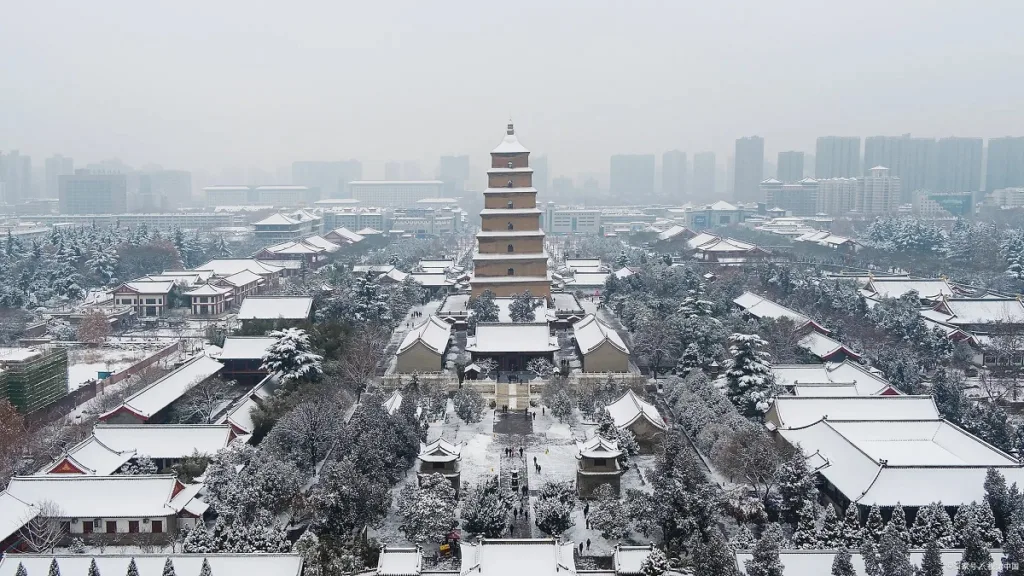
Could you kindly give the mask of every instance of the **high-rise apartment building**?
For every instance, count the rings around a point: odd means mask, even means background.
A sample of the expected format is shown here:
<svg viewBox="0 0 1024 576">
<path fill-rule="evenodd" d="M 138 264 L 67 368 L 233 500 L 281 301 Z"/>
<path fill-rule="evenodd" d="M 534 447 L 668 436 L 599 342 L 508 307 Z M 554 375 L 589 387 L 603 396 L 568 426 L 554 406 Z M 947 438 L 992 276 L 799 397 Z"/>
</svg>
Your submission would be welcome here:
<svg viewBox="0 0 1024 576">
<path fill-rule="evenodd" d="M 815 158 L 815 178 L 820 179 L 843 177 L 855 177 L 861 175 L 860 137 L 823 136 L 817 139 Z"/>
<path fill-rule="evenodd" d="M 889 214 L 896 211 L 901 201 L 901 181 L 899 177 L 893 177 L 889 175 L 889 168 L 877 166 L 871 169 L 870 174 L 861 180 L 856 205 L 856 209 L 863 214 Z"/>
<path fill-rule="evenodd" d="M 875 136 L 865 139 L 864 166 L 864 174 L 869 174 L 872 167 L 883 166 L 889 168 L 891 177 L 899 177 L 901 181 L 901 203 L 911 202 L 913 192 L 920 190 L 934 190 L 937 183 L 937 143 L 935 139 L 927 138 L 912 138 L 908 133 L 898 137 L 884 136 Z"/>
<path fill-rule="evenodd" d="M 979 138 L 947 137 L 938 140 L 937 149 L 937 161 L 936 184 L 932 192 L 971 192 L 981 190 L 983 140 Z"/>
<path fill-rule="evenodd" d="M 692 187 L 693 195 L 707 198 L 715 195 L 716 167 L 716 161 L 714 152 L 701 152 L 694 154 L 693 160 L 693 172 Z"/>
<path fill-rule="evenodd" d="M 442 197 L 445 184 L 439 180 L 431 180 L 429 181 L 354 181 L 350 183 L 350 188 L 353 198 L 360 201 L 365 206 L 392 208 L 415 207 L 419 200 Z"/>
<path fill-rule="evenodd" d="M 999 189 L 1024 186 L 1024 137 L 1004 137 L 989 139 L 988 144 L 988 149 L 985 190 L 990 192 Z"/>
<path fill-rule="evenodd" d="M 400 162 L 395 161 L 385 162 L 384 171 L 384 179 L 393 181 L 402 179 L 402 166 Z"/>
<path fill-rule="evenodd" d="M 816 180 L 818 187 L 818 198 L 817 213 L 833 216 L 847 215 L 856 208 L 860 185 L 860 181 L 855 178 L 833 178 Z"/>
<path fill-rule="evenodd" d="M 654 197 L 655 167 L 655 155 L 626 154 L 612 155 L 610 161 L 610 177 L 609 192 L 612 197 L 619 200 L 642 198 L 650 198 Z"/>
<path fill-rule="evenodd" d="M 456 197 L 461 195 L 466 189 L 466 185 L 469 179 L 470 171 L 470 160 L 468 155 L 462 155 L 460 156 L 441 156 L 439 170 L 439 178 L 444 184 L 444 195 L 450 197 Z"/>
<path fill-rule="evenodd" d="M 7 204 L 13 205 L 32 198 L 32 181 L 31 158 L 25 155 L 21 155 L 16 149 L 5 154 L 0 153 L 0 181 L 4 184 L 3 188 L 4 194 L 2 201 Z"/>
<path fill-rule="evenodd" d="M 348 182 L 362 180 L 362 164 L 357 160 L 347 160 L 343 161 L 299 161 L 293 162 L 291 183 L 295 185 L 304 186 L 311 189 L 318 198 L 341 198 L 350 197 Z"/>
<path fill-rule="evenodd" d="M 45 160 L 44 165 L 45 182 L 44 191 L 45 198 L 57 198 L 59 194 L 59 177 L 65 175 L 74 175 L 74 164 L 72 158 L 55 155 Z"/>
<path fill-rule="evenodd" d="M 64 214 L 120 214 L 126 212 L 127 202 L 127 180 L 124 174 L 91 173 L 86 170 L 78 170 L 72 175 L 59 176 L 59 213 Z"/>
<path fill-rule="evenodd" d="M 417 162 L 411 161 L 407 161 L 403 163 L 402 168 L 403 178 L 410 180 L 420 180 L 424 179 L 422 170 Z"/>
<path fill-rule="evenodd" d="M 776 179 L 784 183 L 795 183 L 804 179 L 804 153 L 799 151 L 784 151 L 778 153 L 778 162 L 777 166 Z"/>
<path fill-rule="evenodd" d="M 776 179 L 767 179 L 760 184 L 761 191 L 764 196 L 764 202 L 768 208 L 781 208 L 794 216 L 814 216 L 818 211 L 818 181 L 808 178 L 795 183 L 784 183 Z"/>
<path fill-rule="evenodd" d="M 733 197 L 738 202 L 757 202 L 760 198 L 760 184 L 763 179 L 764 157 L 764 139 L 758 136 L 738 138 L 735 144 L 734 192 Z"/>
<path fill-rule="evenodd" d="M 162 212 L 175 211 L 178 207 L 191 203 L 192 177 L 190 172 L 179 170 L 161 170 L 148 173 L 144 173 L 139 176 L 139 209 L 143 212 Z"/>
<path fill-rule="evenodd" d="M 685 152 L 675 150 L 663 152 L 662 159 L 662 196 L 671 201 L 681 201 L 686 197 L 687 163 L 687 157 Z"/>
</svg>

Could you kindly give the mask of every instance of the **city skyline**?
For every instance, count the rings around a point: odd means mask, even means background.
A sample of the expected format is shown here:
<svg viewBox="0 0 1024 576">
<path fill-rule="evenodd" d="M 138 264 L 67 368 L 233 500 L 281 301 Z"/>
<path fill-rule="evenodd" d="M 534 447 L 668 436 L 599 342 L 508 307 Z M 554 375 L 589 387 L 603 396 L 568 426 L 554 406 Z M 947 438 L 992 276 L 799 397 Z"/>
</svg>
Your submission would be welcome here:
<svg viewBox="0 0 1024 576">
<path fill-rule="evenodd" d="M 102 13 L 68 1 L 55 7 L 24 3 L 12 7 L 8 21 L 20 23 L 0 35 L 0 48 L 19 57 L 5 62 L 4 77 L 11 89 L 0 95 L 0 147 L 43 159 L 59 152 L 83 164 L 116 157 L 135 167 L 155 162 L 170 168 L 214 172 L 226 167 L 256 167 L 270 173 L 295 161 L 359 159 L 368 167 L 399 159 L 433 166 L 438 156 L 470 154 L 473 165 L 485 165 L 489 136 L 511 116 L 524 138 L 558 165 L 553 174 L 603 172 L 612 154 L 713 151 L 724 161 L 737 137 L 755 133 L 765 138 L 768 159 L 785 150 L 812 151 L 817 136 L 832 134 L 994 137 L 1024 134 L 1024 120 L 1013 97 L 1022 81 L 1017 63 L 1023 53 L 1013 24 L 1024 12 L 1020 3 L 996 2 L 961 10 L 922 9 L 914 2 L 824 6 L 811 2 L 789 2 L 782 5 L 643 4 L 624 9 L 610 2 L 592 2 L 582 14 L 572 3 L 554 5 L 528 0 L 515 12 L 498 5 L 454 3 L 435 6 L 409 2 L 327 6 L 285 12 L 272 3 L 175 5 L 154 21 L 146 7 L 119 1 Z M 502 37 L 517 45 L 529 80 L 545 90 L 482 94 L 474 71 L 490 68 Z M 778 61 L 792 62 L 823 89 L 782 83 L 775 73 Z M 674 54 L 687 75 L 666 75 L 658 54 Z M 271 35 L 272 42 L 251 43 L 253 30 Z M 685 34 L 674 33 L 678 21 L 693 22 Z M 899 78 L 899 82 L 863 82 L 868 78 Z M 822 21 L 843 23 L 833 28 L 808 25 Z"/>
</svg>

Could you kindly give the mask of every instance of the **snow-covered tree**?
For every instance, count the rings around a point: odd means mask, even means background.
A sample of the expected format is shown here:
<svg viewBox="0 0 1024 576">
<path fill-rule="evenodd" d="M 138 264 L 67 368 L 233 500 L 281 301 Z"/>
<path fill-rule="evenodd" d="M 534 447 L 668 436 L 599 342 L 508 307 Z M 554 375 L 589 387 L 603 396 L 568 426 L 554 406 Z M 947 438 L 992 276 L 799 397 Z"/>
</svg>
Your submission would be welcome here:
<svg viewBox="0 0 1024 576">
<path fill-rule="evenodd" d="M 612 487 L 608 484 L 603 484 L 594 491 L 594 501 L 588 518 L 593 529 L 600 531 L 603 537 L 609 540 L 620 540 L 629 530 L 629 519 L 623 502 L 619 500 Z"/>
<path fill-rule="evenodd" d="M 189 530 L 184 539 L 182 548 L 184 552 L 197 554 L 202 553 L 210 553 L 215 551 L 216 547 L 212 536 L 207 529 L 203 522 L 198 522 L 196 526 Z"/>
<path fill-rule="evenodd" d="M 111 330 L 109 320 L 103 312 L 96 310 L 89 310 L 83 316 L 77 328 L 77 337 L 79 341 L 95 345 L 103 342 L 111 334 Z"/>
<path fill-rule="evenodd" d="M 993 511 L 996 527 L 1000 529 L 1006 529 L 1009 524 L 1008 511 L 1010 504 L 1008 500 L 1008 490 L 1004 476 L 996 468 L 989 468 L 986 474 L 986 478 L 984 483 L 985 499 Z"/>
<path fill-rule="evenodd" d="M 859 516 L 859 512 L 855 504 L 849 504 L 846 510 L 843 526 L 843 537 L 846 548 L 855 548 L 859 547 L 863 539 L 863 529 L 860 524 Z"/>
<path fill-rule="evenodd" d="M 204 558 L 200 571 L 199 576 L 212 576 L 212 570 L 207 558 Z"/>
<path fill-rule="evenodd" d="M 885 523 L 882 517 L 880 509 L 876 503 L 870 509 L 864 528 L 864 539 L 870 538 L 876 545 L 885 529 Z"/>
<path fill-rule="evenodd" d="M 176 576 L 176 573 L 172 559 L 168 557 L 165 562 L 162 572 L 162 576 Z"/>
<path fill-rule="evenodd" d="M 388 326 L 393 325 L 393 316 L 386 294 L 375 277 L 368 275 L 356 277 L 349 292 L 348 296 L 354 316 L 354 320 L 358 323 L 367 323 L 375 325 Z"/>
<path fill-rule="evenodd" d="M 47 334 L 56 340 L 63 341 L 69 341 L 77 339 L 77 330 L 68 322 L 54 317 L 47 322 Z"/>
<path fill-rule="evenodd" d="M 264 441 L 269 449 L 273 449 L 284 458 L 296 463 L 300 469 L 312 470 L 318 462 L 324 458 L 331 445 L 335 442 L 342 425 L 342 407 L 333 402 L 318 400 L 311 400 L 299 404 L 281 418 Z"/>
<path fill-rule="evenodd" d="M 509 306 L 509 315 L 512 321 L 518 323 L 527 323 L 536 321 L 536 313 L 537 301 L 530 293 L 528 289 L 521 294 L 516 294 L 512 296 L 512 300 Z"/>
<path fill-rule="evenodd" d="M 895 530 L 891 530 L 887 528 L 883 535 L 878 548 L 879 567 L 883 576 L 914 576 L 915 570 L 910 562 L 908 545 Z"/>
<path fill-rule="evenodd" d="M 958 571 L 958 576 L 991 576 L 992 572 L 991 566 L 992 558 L 988 545 L 985 541 L 977 525 L 973 520 L 969 520 L 963 538 L 963 545 L 964 551 Z"/>
<path fill-rule="evenodd" d="M 150 475 L 158 473 L 158 468 L 151 458 L 144 455 L 134 458 L 122 466 L 117 472 L 118 474 L 129 475 Z"/>
<path fill-rule="evenodd" d="M 1012 524 L 1007 528 L 1006 541 L 1003 550 L 1005 561 L 1004 568 L 1000 575 L 1003 576 L 1024 576 L 1024 525 L 1018 524 Z"/>
<path fill-rule="evenodd" d="M 853 567 L 849 550 L 843 548 L 835 555 L 831 569 L 831 576 L 856 576 L 856 573 Z"/>
<path fill-rule="evenodd" d="M 777 388 L 772 371 L 769 355 L 761 349 L 767 344 L 757 334 L 746 334 L 734 333 L 730 338 L 733 361 L 726 373 L 727 386 L 726 393 L 741 414 L 751 417 L 763 414 L 768 410 L 777 393 Z"/>
<path fill-rule="evenodd" d="M 19 562 L 15 572 L 15 576 L 28 576 L 28 573 L 23 564 L 23 563 Z M 93 558 L 92 562 L 92 566 L 90 568 L 90 576 L 92 576 L 92 568 L 95 567 L 95 561 Z M 98 569 L 96 572 L 98 573 Z"/>
<path fill-rule="evenodd" d="M 321 480 L 311 491 L 309 497 L 309 508 L 312 515 L 311 527 L 321 536 L 337 538 L 347 538 L 357 530 L 365 526 L 378 527 L 391 505 L 391 496 L 389 487 L 378 477 L 372 477 L 363 472 L 349 458 L 336 462 L 328 463 L 320 474 Z"/>
<path fill-rule="evenodd" d="M 909 528 L 904 510 L 899 501 L 894 508 L 891 516 L 886 528 L 891 527 L 905 542 L 914 542 L 911 537 Z M 881 538 L 881 534 L 879 534 L 879 542 Z"/>
<path fill-rule="evenodd" d="M 640 568 L 640 572 L 641 576 L 664 576 L 669 572 L 670 568 L 667 557 L 661 549 L 655 547 L 651 552 L 641 563 Z"/>
<path fill-rule="evenodd" d="M 823 548 L 836 549 L 845 547 L 845 541 L 842 522 L 839 518 L 833 505 L 827 504 L 818 536 L 818 540 Z"/>
<path fill-rule="evenodd" d="M 707 543 L 700 539 L 696 539 L 692 556 L 694 576 L 734 576 L 737 572 L 735 556 L 730 552 L 730 548 L 719 531 L 713 531 Z"/>
<path fill-rule="evenodd" d="M 126 576 L 139 576 L 139 571 L 134 558 L 131 558 L 126 572 Z"/>
<path fill-rule="evenodd" d="M 89 260 L 86 261 L 86 267 L 91 273 L 97 277 L 102 285 L 108 285 L 114 278 L 118 264 L 118 255 L 114 246 L 102 246 L 95 249 L 91 252 Z"/>
<path fill-rule="evenodd" d="M 817 523 L 817 506 L 816 502 L 810 501 L 806 501 L 798 508 L 797 519 L 791 540 L 794 547 L 800 549 L 818 549 L 823 547 L 823 543 L 819 539 Z"/>
<path fill-rule="evenodd" d="M 461 514 L 463 529 L 470 533 L 489 538 L 499 538 L 506 534 L 511 523 L 511 516 L 515 501 L 514 497 L 509 490 L 502 488 L 494 477 L 470 489 L 465 500 Z"/>
<path fill-rule="evenodd" d="M 918 576 L 944 576 L 944 567 L 941 556 L 941 549 L 938 543 L 934 540 L 926 544 L 921 564 L 918 572 Z"/>
<path fill-rule="evenodd" d="M 560 422 L 564 422 L 571 421 L 573 417 L 573 402 L 569 392 L 563 389 L 558 391 L 553 398 L 550 408 L 552 415 L 558 418 Z"/>
<path fill-rule="evenodd" d="M 497 322 L 499 319 L 499 308 L 495 300 L 495 294 L 490 290 L 484 290 L 479 296 L 470 300 L 469 307 L 475 317 L 477 322 Z"/>
<path fill-rule="evenodd" d="M 422 478 L 420 487 L 407 486 L 399 496 L 398 509 L 403 521 L 400 528 L 410 541 L 419 542 L 440 543 L 455 524 L 455 515 L 456 495 L 450 481 L 440 474 L 435 473 Z"/>
<path fill-rule="evenodd" d="M 479 422 L 482 418 L 487 405 L 485 400 L 481 394 L 472 386 L 463 386 L 457 390 L 453 396 L 453 403 L 456 414 L 466 423 L 472 423 Z"/>
<path fill-rule="evenodd" d="M 535 505 L 536 525 L 544 532 L 553 536 L 560 535 L 572 526 L 572 513 L 576 504 L 576 492 L 569 483 L 553 482 L 547 482 L 541 489 Z"/>
<path fill-rule="evenodd" d="M 953 543 L 953 535 L 952 522 L 944 507 L 939 503 L 933 503 L 918 510 L 914 525 L 910 531 L 910 543 L 916 547 L 922 547 L 930 541 L 935 540 L 945 548 L 951 547 Z"/>
<path fill-rule="evenodd" d="M 615 260 L 615 265 L 616 269 L 620 269 L 627 266 L 629 262 L 629 258 L 625 250 L 622 250 L 618 255 Z"/>
<path fill-rule="evenodd" d="M 60 570 L 55 557 L 51 561 L 49 568 L 48 576 L 61 576 Z"/>
<path fill-rule="evenodd" d="M 101 574 L 96 563 L 95 558 L 92 558 L 88 569 L 87 576 L 101 576 Z M 27 576 L 23 569 L 21 576 Z"/>
<path fill-rule="evenodd" d="M 554 365 L 546 359 L 537 357 L 530 360 L 527 364 L 527 370 L 532 372 L 540 378 L 545 379 L 550 377 L 554 371 Z"/>
<path fill-rule="evenodd" d="M 872 541 L 865 539 L 861 546 L 859 551 L 865 570 L 866 576 L 881 576 L 881 568 L 879 564 L 879 559 L 877 547 Z"/>
<path fill-rule="evenodd" d="M 262 359 L 261 369 L 273 373 L 279 373 L 282 382 L 286 383 L 303 380 L 312 380 L 322 375 L 322 357 L 312 352 L 312 347 L 307 334 L 304 330 L 296 328 L 285 328 L 287 329 L 270 332 L 269 336 L 277 341 L 268 348 Z"/>
<path fill-rule="evenodd" d="M 782 534 L 778 524 L 769 524 L 756 544 L 752 552 L 752 558 L 746 561 L 745 567 L 747 576 L 784 576 L 784 567 L 780 560 L 779 554 L 782 541 Z"/>
<path fill-rule="evenodd" d="M 746 524 L 741 524 L 729 543 L 730 548 L 736 551 L 747 550 L 751 550 L 756 542 L 749 528 Z"/>
<path fill-rule="evenodd" d="M 818 496 L 818 491 L 815 485 L 814 475 L 807 466 L 806 459 L 800 450 L 795 450 L 779 469 L 777 482 L 782 519 L 786 522 L 792 524 L 796 523 L 802 508 L 807 502 L 816 503 Z"/>
<path fill-rule="evenodd" d="M 237 394 L 232 383 L 218 377 L 200 379 L 173 405 L 170 419 L 171 423 L 188 424 L 210 424 L 223 410 L 228 404 L 237 398 Z"/>
</svg>

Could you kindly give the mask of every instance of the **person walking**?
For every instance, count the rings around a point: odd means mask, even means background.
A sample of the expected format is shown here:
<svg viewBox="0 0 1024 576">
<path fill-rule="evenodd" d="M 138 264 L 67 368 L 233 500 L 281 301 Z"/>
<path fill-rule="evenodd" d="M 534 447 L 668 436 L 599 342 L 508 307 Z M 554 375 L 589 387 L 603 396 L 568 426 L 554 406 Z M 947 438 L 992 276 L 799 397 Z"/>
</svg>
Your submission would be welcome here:
<svg viewBox="0 0 1024 576">
<path fill-rule="evenodd" d="M 586 549 L 589 551 L 591 547 L 591 540 L 588 538 L 586 541 Z"/>
<path fill-rule="evenodd" d="M 582 555 L 584 547 L 584 542 L 581 541 L 579 544 L 579 554 Z"/>
<path fill-rule="evenodd" d="M 587 502 L 584 507 L 583 512 L 584 512 L 584 516 L 587 517 L 589 513 L 589 502 Z"/>
<path fill-rule="evenodd" d="M 519 451 L 520 458 L 522 458 L 524 450 L 522 446 L 521 448 L 520 446 Z"/>
</svg>

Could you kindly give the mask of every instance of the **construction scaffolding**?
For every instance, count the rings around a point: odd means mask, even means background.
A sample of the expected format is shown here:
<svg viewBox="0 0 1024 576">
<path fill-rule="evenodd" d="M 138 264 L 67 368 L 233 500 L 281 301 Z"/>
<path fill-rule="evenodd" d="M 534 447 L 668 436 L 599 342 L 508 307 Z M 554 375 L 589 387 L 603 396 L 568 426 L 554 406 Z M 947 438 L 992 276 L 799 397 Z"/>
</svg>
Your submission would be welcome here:
<svg viewBox="0 0 1024 576">
<path fill-rule="evenodd" d="M 21 414 L 28 414 L 44 408 L 68 394 L 68 358 L 66 349 L 58 347 L 45 348 L 35 347 L 33 348 L 0 348 L 0 391 Z"/>
</svg>

